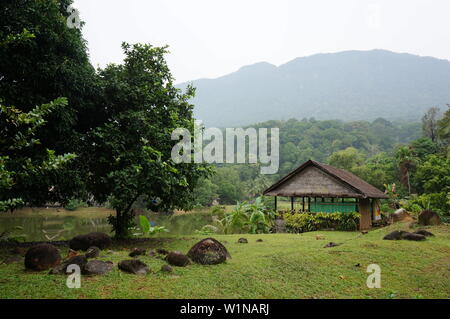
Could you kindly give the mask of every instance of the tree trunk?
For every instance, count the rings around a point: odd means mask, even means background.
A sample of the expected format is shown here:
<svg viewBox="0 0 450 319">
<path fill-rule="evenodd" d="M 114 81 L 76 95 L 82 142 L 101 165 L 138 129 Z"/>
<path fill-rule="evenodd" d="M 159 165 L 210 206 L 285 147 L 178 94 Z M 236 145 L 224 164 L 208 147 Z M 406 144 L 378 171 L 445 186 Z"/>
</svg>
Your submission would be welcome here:
<svg viewBox="0 0 450 319">
<path fill-rule="evenodd" d="M 408 187 L 408 191 L 410 195 L 411 193 L 411 187 L 410 183 L 409 170 L 406 172 Z"/>
<path fill-rule="evenodd" d="M 138 194 L 129 204 L 126 208 L 122 209 L 116 209 L 116 214 L 115 233 L 115 237 L 118 238 L 124 238 L 128 237 L 129 233 L 128 228 L 130 226 L 129 219 L 133 218 L 133 216 L 129 216 L 132 211 L 132 206 L 139 196 Z"/>
<path fill-rule="evenodd" d="M 116 216 L 115 235 L 116 238 L 124 238 L 125 236 L 126 231 L 123 219 L 123 213 L 119 210 L 117 210 Z"/>
</svg>

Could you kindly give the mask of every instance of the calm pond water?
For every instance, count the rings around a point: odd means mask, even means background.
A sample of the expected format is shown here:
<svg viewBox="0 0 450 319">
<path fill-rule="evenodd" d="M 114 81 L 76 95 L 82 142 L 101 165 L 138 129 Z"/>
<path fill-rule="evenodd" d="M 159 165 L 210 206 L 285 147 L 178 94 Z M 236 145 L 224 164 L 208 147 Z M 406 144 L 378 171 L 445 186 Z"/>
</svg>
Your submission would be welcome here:
<svg viewBox="0 0 450 319">
<path fill-rule="evenodd" d="M 11 214 L 0 216 L 0 233 L 7 230 L 12 230 L 19 226 L 23 229 L 13 231 L 15 235 L 19 235 L 26 234 L 26 241 L 66 240 L 73 238 L 77 235 L 95 231 L 111 233 L 111 227 L 108 223 L 106 218 L 90 218 L 70 216 L 15 216 Z M 145 214 L 153 224 L 160 226 L 164 226 L 170 231 L 167 233 L 162 233 L 161 236 L 174 235 L 190 235 L 205 225 L 212 223 L 212 218 L 209 214 L 194 213 L 190 214 L 176 215 Z M 138 217 L 136 217 L 136 223 L 138 223 Z"/>
</svg>

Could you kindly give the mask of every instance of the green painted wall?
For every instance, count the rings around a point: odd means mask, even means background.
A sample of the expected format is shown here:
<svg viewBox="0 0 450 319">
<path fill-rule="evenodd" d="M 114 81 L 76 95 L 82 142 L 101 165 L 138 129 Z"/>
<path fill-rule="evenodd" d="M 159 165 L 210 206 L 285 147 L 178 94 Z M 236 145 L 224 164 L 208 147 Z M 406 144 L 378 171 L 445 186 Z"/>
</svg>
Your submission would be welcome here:
<svg viewBox="0 0 450 319">
<path fill-rule="evenodd" d="M 349 212 L 353 212 L 357 211 L 357 203 L 344 203 L 316 202 L 318 203 L 311 202 L 310 212 L 327 212 L 331 213 L 336 212 L 342 212 L 344 213 Z"/>
</svg>

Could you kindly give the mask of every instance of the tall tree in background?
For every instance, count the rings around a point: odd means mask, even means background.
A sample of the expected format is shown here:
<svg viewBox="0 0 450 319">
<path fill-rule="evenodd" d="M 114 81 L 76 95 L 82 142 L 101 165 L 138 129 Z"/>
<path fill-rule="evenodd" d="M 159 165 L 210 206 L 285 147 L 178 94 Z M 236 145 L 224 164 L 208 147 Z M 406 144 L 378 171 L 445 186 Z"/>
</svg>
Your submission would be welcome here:
<svg viewBox="0 0 450 319">
<path fill-rule="evenodd" d="M 450 146 L 450 104 L 447 104 L 448 109 L 447 110 L 444 114 L 443 118 L 442 119 L 438 121 L 438 136 L 441 143 L 446 147 Z"/>
<path fill-rule="evenodd" d="M 408 146 L 403 146 L 399 147 L 396 153 L 396 157 L 400 173 L 400 182 L 408 189 L 408 193 L 412 193 L 411 192 L 410 173 L 414 164 L 414 157 L 410 147 Z"/>
<path fill-rule="evenodd" d="M 437 142 L 437 136 L 438 126 L 437 124 L 439 119 L 438 118 L 440 109 L 436 107 L 433 107 L 429 109 L 428 110 L 422 118 L 422 128 L 424 136 L 426 136 L 430 138 L 433 142 Z"/>
<path fill-rule="evenodd" d="M 363 154 L 355 148 L 349 147 L 344 150 L 333 153 L 328 159 L 329 164 L 333 166 L 337 167 L 351 171 L 354 167 L 361 166 L 364 162 L 364 154 Z"/>
</svg>

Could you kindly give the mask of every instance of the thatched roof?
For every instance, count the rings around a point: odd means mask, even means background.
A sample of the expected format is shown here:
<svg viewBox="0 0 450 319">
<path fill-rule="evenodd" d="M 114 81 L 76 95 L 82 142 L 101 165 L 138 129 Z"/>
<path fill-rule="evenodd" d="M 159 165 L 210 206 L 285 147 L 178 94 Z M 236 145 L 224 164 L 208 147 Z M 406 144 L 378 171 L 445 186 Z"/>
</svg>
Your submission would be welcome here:
<svg viewBox="0 0 450 319">
<path fill-rule="evenodd" d="M 378 189 L 355 175 L 345 170 L 311 160 L 309 160 L 264 191 L 264 195 L 276 196 L 311 197 L 368 198 L 388 198 L 388 196 Z"/>
</svg>

